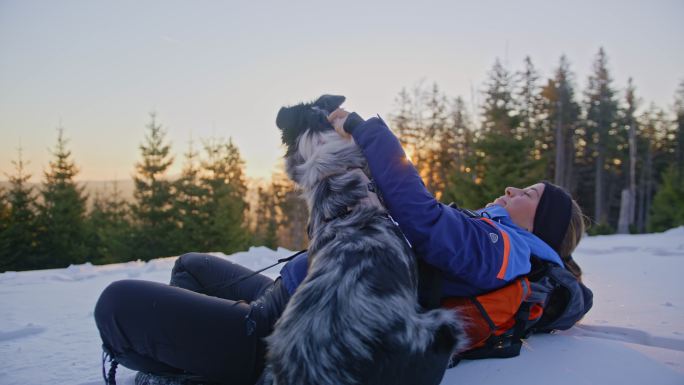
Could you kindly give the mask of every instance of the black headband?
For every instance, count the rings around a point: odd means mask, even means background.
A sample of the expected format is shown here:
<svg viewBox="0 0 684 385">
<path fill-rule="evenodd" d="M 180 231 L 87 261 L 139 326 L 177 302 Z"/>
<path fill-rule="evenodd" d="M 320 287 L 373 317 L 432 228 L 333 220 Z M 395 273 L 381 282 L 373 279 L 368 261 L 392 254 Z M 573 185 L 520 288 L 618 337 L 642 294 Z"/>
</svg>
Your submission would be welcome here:
<svg viewBox="0 0 684 385">
<path fill-rule="evenodd" d="M 571 196 L 563 189 L 547 181 L 542 181 L 545 187 L 536 210 L 533 227 L 533 233 L 560 254 L 560 247 L 568 228 L 570 222 L 572 210 Z"/>
</svg>

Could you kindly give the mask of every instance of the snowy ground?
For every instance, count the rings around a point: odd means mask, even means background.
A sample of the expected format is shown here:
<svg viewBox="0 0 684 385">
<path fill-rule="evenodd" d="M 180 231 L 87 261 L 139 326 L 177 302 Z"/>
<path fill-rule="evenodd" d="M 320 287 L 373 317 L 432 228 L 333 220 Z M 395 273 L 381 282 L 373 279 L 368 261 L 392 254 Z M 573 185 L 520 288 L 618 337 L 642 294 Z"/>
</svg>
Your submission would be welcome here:
<svg viewBox="0 0 684 385">
<path fill-rule="evenodd" d="M 529 339 L 520 358 L 464 362 L 447 371 L 443 384 L 540 384 L 569 385 L 594 384 L 684 384 L 684 284 L 680 278 L 684 267 L 684 226 L 661 234 L 591 237 L 584 240 L 575 256 L 585 271 L 585 281 L 595 294 L 595 307 L 578 326 L 559 334 L 534 336 Z M 103 266 L 82 265 L 61 269 L 0 274 L 0 385 L 48 384 L 101 384 L 100 363 L 100 342 L 93 318 L 93 307 L 101 291 L 112 281 L 129 278 L 167 282 L 174 258 Z M 278 257 L 290 254 L 287 250 L 274 251 L 264 248 L 253 248 L 227 257 L 243 265 L 254 268 L 268 265 Z M 120 367 L 117 378 L 119 384 L 132 384 L 132 372 Z M 280 268 L 273 268 L 270 275 L 275 276 Z"/>
</svg>

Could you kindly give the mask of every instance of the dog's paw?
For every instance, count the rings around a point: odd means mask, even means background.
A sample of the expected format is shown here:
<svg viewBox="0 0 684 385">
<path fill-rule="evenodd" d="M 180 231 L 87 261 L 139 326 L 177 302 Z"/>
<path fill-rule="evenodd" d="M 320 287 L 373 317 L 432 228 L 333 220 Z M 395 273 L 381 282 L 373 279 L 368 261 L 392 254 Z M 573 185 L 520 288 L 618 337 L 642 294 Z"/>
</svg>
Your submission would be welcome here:
<svg viewBox="0 0 684 385">
<path fill-rule="evenodd" d="M 318 98 L 313 104 L 314 106 L 326 111 L 328 115 L 338 108 L 343 104 L 346 99 L 343 95 L 333 95 L 325 94 Z"/>
</svg>

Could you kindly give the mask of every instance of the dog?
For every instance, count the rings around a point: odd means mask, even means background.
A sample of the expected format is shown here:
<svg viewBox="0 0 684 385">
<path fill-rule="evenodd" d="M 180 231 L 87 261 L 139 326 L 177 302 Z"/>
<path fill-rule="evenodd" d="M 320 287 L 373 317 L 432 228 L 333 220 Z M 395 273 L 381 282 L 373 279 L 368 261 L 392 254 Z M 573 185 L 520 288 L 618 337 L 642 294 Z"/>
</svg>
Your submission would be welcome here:
<svg viewBox="0 0 684 385">
<path fill-rule="evenodd" d="M 418 276 L 415 256 L 400 230 L 388 214 L 371 186 L 366 161 L 360 149 L 354 142 L 339 135 L 328 121 L 327 116 L 344 102 L 344 96 L 324 95 L 313 102 L 280 108 L 276 121 L 287 149 L 285 157 L 287 174 L 299 186 L 308 205 L 310 242 L 308 274 L 289 301 L 273 332 L 266 340 L 268 350 L 264 383 L 279 385 L 347 384 L 370 385 L 428 385 L 440 383 L 451 356 L 464 340 L 461 323 L 454 311 L 442 309 L 422 311 L 417 299 Z"/>
</svg>

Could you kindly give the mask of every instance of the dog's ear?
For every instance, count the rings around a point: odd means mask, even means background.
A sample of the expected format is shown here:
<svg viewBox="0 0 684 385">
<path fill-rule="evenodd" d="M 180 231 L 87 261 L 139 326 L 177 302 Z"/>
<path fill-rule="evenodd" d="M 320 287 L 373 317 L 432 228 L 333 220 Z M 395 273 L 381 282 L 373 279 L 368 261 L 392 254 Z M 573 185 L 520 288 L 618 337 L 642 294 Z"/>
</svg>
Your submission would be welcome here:
<svg viewBox="0 0 684 385">
<path fill-rule="evenodd" d="M 317 107 L 326 111 L 328 115 L 341 106 L 344 102 L 346 98 L 340 95 L 330 95 L 326 94 L 318 98 L 313 104 Z"/>
<path fill-rule="evenodd" d="M 282 141 L 289 149 L 294 146 L 298 137 L 306 128 L 306 112 L 312 108 L 304 104 L 299 104 L 291 107 L 281 107 L 277 115 L 276 122 L 277 127 L 281 130 L 281 137 Z"/>
<path fill-rule="evenodd" d="M 276 120 L 276 125 L 282 130 L 282 142 L 291 150 L 296 143 L 296 140 L 305 130 L 310 129 L 314 131 L 320 131 L 332 129 L 332 125 L 328 122 L 327 117 L 330 113 L 336 109 L 345 101 L 345 97 L 340 95 L 326 95 L 320 97 L 312 103 L 301 103 L 297 105 L 288 107 L 282 107 L 279 111 Z"/>
</svg>

